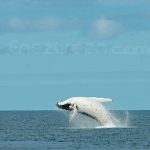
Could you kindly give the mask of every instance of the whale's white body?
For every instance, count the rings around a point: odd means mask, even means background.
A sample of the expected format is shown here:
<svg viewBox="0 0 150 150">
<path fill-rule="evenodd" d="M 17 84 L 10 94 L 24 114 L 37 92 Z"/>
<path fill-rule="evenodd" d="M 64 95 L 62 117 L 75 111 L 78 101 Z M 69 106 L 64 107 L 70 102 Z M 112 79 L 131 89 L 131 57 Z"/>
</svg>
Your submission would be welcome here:
<svg viewBox="0 0 150 150">
<path fill-rule="evenodd" d="M 97 120 L 102 126 L 105 125 L 113 125 L 113 119 L 111 115 L 101 103 L 101 102 L 105 102 L 112 101 L 112 100 L 108 98 L 104 98 L 88 97 L 72 97 L 74 98 L 70 98 L 61 102 L 58 102 L 57 105 L 60 108 L 68 110 L 72 110 L 74 111 L 72 116 L 70 117 L 70 121 L 72 121 L 74 119 L 78 112 L 89 116 Z"/>
</svg>

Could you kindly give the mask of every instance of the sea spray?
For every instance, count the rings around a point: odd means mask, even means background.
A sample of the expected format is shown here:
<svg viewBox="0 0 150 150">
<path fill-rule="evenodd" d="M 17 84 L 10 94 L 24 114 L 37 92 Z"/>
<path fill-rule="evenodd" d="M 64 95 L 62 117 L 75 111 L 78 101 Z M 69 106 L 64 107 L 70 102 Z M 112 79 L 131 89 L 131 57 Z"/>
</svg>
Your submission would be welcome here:
<svg viewBox="0 0 150 150">
<path fill-rule="evenodd" d="M 111 115 L 114 119 L 115 117 L 115 121 L 116 120 L 114 124 L 115 124 L 116 127 L 121 128 L 128 128 L 129 126 L 129 112 L 127 111 L 119 111 L 115 110 L 117 111 L 111 111 Z"/>
</svg>

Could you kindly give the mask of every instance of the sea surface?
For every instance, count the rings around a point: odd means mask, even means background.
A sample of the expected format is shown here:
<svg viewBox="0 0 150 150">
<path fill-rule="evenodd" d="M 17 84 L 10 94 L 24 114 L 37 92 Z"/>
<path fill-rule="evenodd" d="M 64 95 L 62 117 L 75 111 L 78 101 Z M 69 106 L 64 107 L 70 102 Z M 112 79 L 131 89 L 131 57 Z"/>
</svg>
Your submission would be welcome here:
<svg viewBox="0 0 150 150">
<path fill-rule="evenodd" d="M 0 111 L 0 150 L 77 150 L 75 149 L 82 150 L 150 150 L 150 111 L 128 111 L 128 123 L 127 125 L 114 128 L 105 128 L 95 127 L 91 125 L 93 122 L 89 125 L 89 121 L 85 122 L 85 118 L 78 119 L 77 123 L 81 125 L 75 125 L 77 124 L 72 125 L 68 123 L 68 114 L 63 111 Z M 118 118 L 122 118 L 122 123 L 126 117 L 124 117 L 126 113 L 125 111 L 112 111 Z"/>
</svg>

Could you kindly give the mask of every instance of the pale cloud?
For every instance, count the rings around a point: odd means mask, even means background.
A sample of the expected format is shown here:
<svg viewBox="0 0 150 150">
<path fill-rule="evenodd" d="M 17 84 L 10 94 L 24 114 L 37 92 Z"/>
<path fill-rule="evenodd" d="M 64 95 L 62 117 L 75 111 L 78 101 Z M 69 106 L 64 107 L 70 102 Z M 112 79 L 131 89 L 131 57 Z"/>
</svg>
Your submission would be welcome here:
<svg viewBox="0 0 150 150">
<path fill-rule="evenodd" d="M 119 5 L 117 4 L 121 5 L 119 4 L 124 5 L 134 5 L 145 4 L 149 4 L 150 3 L 149 0 L 143 0 L 145 1 L 139 0 L 134 1 L 130 0 L 97 0 L 97 2 L 106 4 L 110 4 Z"/>
<path fill-rule="evenodd" d="M 122 25 L 117 22 L 113 20 L 102 18 L 101 19 L 97 19 L 93 24 L 92 29 L 92 34 L 97 37 L 103 39 L 110 38 L 116 36 L 122 32 L 123 30 L 123 29 Z"/>
<path fill-rule="evenodd" d="M 35 21 L 34 24 L 35 27 L 40 30 L 53 30 L 57 28 L 59 28 L 59 27 L 61 23 L 61 21 L 59 19 L 51 17 L 45 17 L 41 18 Z"/>
<path fill-rule="evenodd" d="M 17 31 L 15 30 L 20 31 L 25 31 L 28 27 L 29 22 L 21 19 L 22 18 L 14 17 L 12 19 L 11 17 L 8 21 L 8 27 L 11 29 L 9 30 L 14 30 Z"/>
<path fill-rule="evenodd" d="M 45 17 L 41 17 L 37 19 L 26 19 L 18 17 L 12 17 L 8 19 L 7 23 L 7 27 L 10 32 L 16 31 L 20 32 L 31 31 L 51 31 L 59 28 L 62 22 L 60 19 L 51 17 L 47 17 L 43 16 Z"/>
<path fill-rule="evenodd" d="M 33 1 L 29 0 L 0 0 L 0 2 L 3 6 L 4 5 L 10 6 L 16 4 L 14 5 L 19 5 L 23 6 L 24 5 L 30 7 L 32 5 L 36 5 L 36 4 L 40 5 L 44 3 L 45 4 L 47 4 L 52 3 L 48 0 L 31 0 Z"/>
</svg>

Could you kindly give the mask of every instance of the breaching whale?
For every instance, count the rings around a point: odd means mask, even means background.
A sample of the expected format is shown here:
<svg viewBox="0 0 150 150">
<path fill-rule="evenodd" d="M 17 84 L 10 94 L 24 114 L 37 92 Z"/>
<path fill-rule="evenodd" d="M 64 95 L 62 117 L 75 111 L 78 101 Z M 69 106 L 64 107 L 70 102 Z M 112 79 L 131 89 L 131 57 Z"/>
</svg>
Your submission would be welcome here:
<svg viewBox="0 0 150 150">
<path fill-rule="evenodd" d="M 73 97 L 66 100 L 57 102 L 56 104 L 58 108 L 67 110 L 69 111 L 73 111 L 73 113 L 70 117 L 69 122 L 71 122 L 77 115 L 79 113 L 86 115 L 93 118 L 97 120 L 101 126 L 112 125 L 114 125 L 115 120 L 116 121 L 107 110 L 101 103 L 104 102 L 110 102 L 113 100 L 109 98 L 105 98 L 89 97 Z"/>
</svg>

